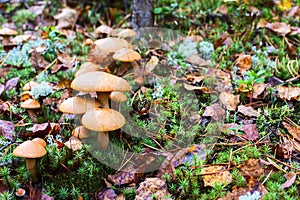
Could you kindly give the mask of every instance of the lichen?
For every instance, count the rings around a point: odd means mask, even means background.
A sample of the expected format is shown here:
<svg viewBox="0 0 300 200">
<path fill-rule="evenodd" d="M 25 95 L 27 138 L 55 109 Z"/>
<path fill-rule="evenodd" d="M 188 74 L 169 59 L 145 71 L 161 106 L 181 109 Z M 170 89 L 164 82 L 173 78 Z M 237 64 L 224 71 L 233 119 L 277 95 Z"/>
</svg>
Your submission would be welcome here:
<svg viewBox="0 0 300 200">
<path fill-rule="evenodd" d="M 45 82 L 43 82 L 39 85 L 37 85 L 32 88 L 31 93 L 32 97 L 36 99 L 40 98 L 41 97 L 45 97 L 52 93 L 53 91 L 51 87 Z"/>
<path fill-rule="evenodd" d="M 197 48 L 197 43 L 192 41 L 191 39 L 186 39 L 185 41 L 178 46 L 178 52 L 182 54 L 183 56 L 187 58 L 191 55 L 193 54 L 197 54 L 198 53 Z"/>
<path fill-rule="evenodd" d="M 206 61 L 211 59 L 214 52 L 214 47 L 212 43 L 205 41 L 203 41 L 199 43 L 199 49 L 198 47 L 199 55 L 202 59 L 206 60 Z"/>
</svg>

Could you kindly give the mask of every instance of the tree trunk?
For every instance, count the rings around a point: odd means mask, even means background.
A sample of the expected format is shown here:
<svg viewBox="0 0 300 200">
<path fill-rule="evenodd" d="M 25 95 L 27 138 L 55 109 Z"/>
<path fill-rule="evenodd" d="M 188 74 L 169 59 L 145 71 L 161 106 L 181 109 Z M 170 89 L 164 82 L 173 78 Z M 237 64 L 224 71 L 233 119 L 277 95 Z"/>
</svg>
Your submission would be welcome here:
<svg viewBox="0 0 300 200">
<path fill-rule="evenodd" d="M 133 0 L 132 5 L 132 27 L 135 31 L 136 30 L 143 27 L 153 27 L 154 25 L 153 15 L 154 1 L 152 0 Z"/>
</svg>

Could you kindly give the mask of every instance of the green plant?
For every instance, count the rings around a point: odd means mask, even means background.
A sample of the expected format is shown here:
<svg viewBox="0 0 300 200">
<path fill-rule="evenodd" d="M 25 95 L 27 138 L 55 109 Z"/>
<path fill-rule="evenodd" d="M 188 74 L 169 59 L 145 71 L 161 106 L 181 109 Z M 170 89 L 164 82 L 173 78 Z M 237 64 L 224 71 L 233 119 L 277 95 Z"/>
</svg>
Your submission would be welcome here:
<svg viewBox="0 0 300 200">
<path fill-rule="evenodd" d="M 18 28 L 21 28 L 22 25 L 27 23 L 29 21 L 34 20 L 36 16 L 32 12 L 27 9 L 20 9 L 19 11 L 18 9 L 12 17 L 13 22 L 14 21 Z"/>
</svg>

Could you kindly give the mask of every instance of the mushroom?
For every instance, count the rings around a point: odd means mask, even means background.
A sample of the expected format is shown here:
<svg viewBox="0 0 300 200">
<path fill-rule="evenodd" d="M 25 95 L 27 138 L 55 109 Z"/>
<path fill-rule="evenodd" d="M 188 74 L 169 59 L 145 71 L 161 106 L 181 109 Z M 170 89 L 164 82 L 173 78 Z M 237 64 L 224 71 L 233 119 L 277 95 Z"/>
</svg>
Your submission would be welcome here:
<svg viewBox="0 0 300 200">
<path fill-rule="evenodd" d="M 119 106 L 120 101 L 121 102 L 125 102 L 127 99 L 126 95 L 122 92 L 116 91 L 114 91 L 110 93 L 109 97 L 112 101 L 111 104 L 111 108 L 115 108 L 113 109 L 118 110 Z"/>
<path fill-rule="evenodd" d="M 38 178 L 38 173 L 36 167 L 36 159 L 39 158 L 43 157 L 46 153 L 46 151 L 44 147 L 40 144 L 38 142 L 34 142 L 34 141 L 29 140 L 24 142 L 14 149 L 13 154 L 13 155 L 26 158 L 26 167 L 29 172 L 30 172 L 32 179 L 33 183 L 37 183 L 39 179 Z"/>
<path fill-rule="evenodd" d="M 136 36 L 137 35 L 135 31 L 132 29 L 123 29 L 118 33 L 118 37 L 120 38 L 124 38 L 124 39 L 128 38 L 132 38 Z"/>
<path fill-rule="evenodd" d="M 73 136 L 81 139 L 84 138 L 88 138 L 90 136 L 90 132 L 86 127 L 82 126 L 80 126 L 76 127 L 74 130 L 73 128 L 72 135 Z"/>
<path fill-rule="evenodd" d="M 124 79 L 111 74 L 109 74 L 105 72 L 88 72 L 77 77 L 73 80 L 71 84 L 71 88 L 78 91 L 89 92 L 97 92 L 97 97 L 101 104 L 102 109 L 103 108 L 109 108 L 108 97 L 111 91 L 128 91 L 130 90 L 130 86 L 128 82 Z"/>
<path fill-rule="evenodd" d="M 98 147 L 100 150 L 107 149 L 108 143 L 109 145 L 109 140 L 108 131 L 113 131 L 119 129 L 124 126 L 124 125 L 126 121 L 122 114 L 112 109 L 106 108 L 98 108 L 94 110 L 91 110 L 85 113 L 82 118 L 82 124 L 88 129 L 98 132 L 98 136 L 97 140 L 98 144 Z"/>
<path fill-rule="evenodd" d="M 121 38 L 116 38 L 109 37 L 101 39 L 95 41 L 94 44 L 103 52 L 107 54 L 116 52 L 118 50 L 122 48 L 132 48 L 132 47 L 126 40 Z"/>
<path fill-rule="evenodd" d="M 39 85 L 41 84 L 39 83 L 34 81 L 30 81 L 28 82 L 24 85 L 22 89 L 25 91 L 30 91 L 34 86 Z"/>
<path fill-rule="evenodd" d="M 1 35 L 3 39 L 2 40 L 2 46 L 7 46 L 9 43 L 9 36 L 17 35 L 18 33 L 17 31 L 9 28 L 2 28 L 0 31 L 0 35 Z"/>
<path fill-rule="evenodd" d="M 100 105 L 99 101 L 95 100 L 97 99 L 86 97 L 82 97 L 76 96 L 67 99 L 60 104 L 59 106 L 59 110 L 62 112 L 72 114 L 82 114 L 89 110 L 99 107 Z"/>
<path fill-rule="evenodd" d="M 41 138 L 34 138 L 32 141 L 36 142 L 40 144 L 45 148 L 46 147 L 46 143 L 45 140 L 44 140 Z"/>
<path fill-rule="evenodd" d="M 79 70 L 75 73 L 75 77 L 81 76 L 80 75 L 88 72 L 99 71 L 101 70 L 101 67 L 98 65 L 94 63 L 90 62 L 85 62 L 85 63 L 81 65 Z"/>
<path fill-rule="evenodd" d="M 132 62 L 138 60 L 142 59 L 141 58 L 141 56 L 138 52 L 131 49 L 126 48 L 122 48 L 118 50 L 114 53 L 113 58 L 116 60 L 123 62 Z"/>
<path fill-rule="evenodd" d="M 23 197 L 24 196 L 26 192 L 25 189 L 21 188 L 18 188 L 15 193 L 15 195 L 19 197 Z"/>
<path fill-rule="evenodd" d="M 35 122 L 37 121 L 36 116 L 37 118 L 36 110 L 40 108 L 41 108 L 41 106 L 39 102 L 33 99 L 28 99 L 26 100 L 22 103 L 20 107 L 26 109 L 29 117 Z"/>
</svg>

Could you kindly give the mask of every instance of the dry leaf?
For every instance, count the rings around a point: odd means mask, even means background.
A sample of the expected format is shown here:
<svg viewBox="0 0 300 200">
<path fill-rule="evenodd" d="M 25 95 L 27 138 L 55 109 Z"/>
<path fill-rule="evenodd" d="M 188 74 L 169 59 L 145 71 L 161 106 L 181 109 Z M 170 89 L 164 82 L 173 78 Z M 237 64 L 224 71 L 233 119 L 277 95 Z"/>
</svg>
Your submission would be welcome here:
<svg viewBox="0 0 300 200">
<path fill-rule="evenodd" d="M 262 165 L 258 159 L 249 159 L 241 166 L 240 171 L 243 176 L 247 179 L 250 179 L 248 178 L 252 177 L 256 179 L 260 177 L 260 176 L 264 174 L 264 168 L 263 170 Z"/>
<path fill-rule="evenodd" d="M 77 11 L 68 7 L 67 7 L 63 9 L 62 8 L 62 12 L 54 16 L 54 19 L 58 20 L 58 24 L 56 26 L 57 29 L 68 28 L 70 28 L 74 26 L 78 16 Z"/>
<path fill-rule="evenodd" d="M 5 90 L 9 90 L 17 86 L 19 79 L 19 77 L 15 77 L 17 78 L 13 78 L 7 81 L 5 86 Z"/>
<path fill-rule="evenodd" d="M 143 182 L 141 182 L 137 190 L 136 191 L 136 195 L 135 200 L 151 200 L 153 199 L 153 195 L 155 195 L 155 199 L 160 200 L 170 200 L 172 199 L 167 197 L 171 195 L 169 194 L 166 182 L 161 179 L 157 178 L 145 178 L 147 179 Z"/>
<path fill-rule="evenodd" d="M 277 86 L 278 94 L 279 95 L 281 99 L 286 100 L 284 99 L 290 100 L 294 100 L 298 98 L 300 94 L 300 89 L 299 87 L 295 87 L 279 86 L 278 88 Z"/>
<path fill-rule="evenodd" d="M 223 124 L 221 130 L 221 132 L 226 133 L 228 132 L 228 134 L 233 135 L 237 134 L 236 133 L 235 130 L 238 131 L 236 130 L 241 130 L 239 129 L 243 126 L 242 125 L 238 126 L 240 125 L 233 123 L 229 123 L 227 124 Z"/>
<path fill-rule="evenodd" d="M 276 33 L 281 35 L 285 35 L 291 32 L 291 28 L 290 25 L 283 22 L 274 22 L 272 23 L 268 23 L 266 26 L 266 28 L 268 28 L 275 32 Z"/>
<path fill-rule="evenodd" d="M 298 126 L 292 125 L 286 122 L 282 122 L 284 126 L 288 131 L 294 138 L 295 139 L 299 142 L 300 142 L 300 127 Z"/>
<path fill-rule="evenodd" d="M 212 106 L 207 106 L 204 111 L 203 116 L 207 117 L 211 117 L 214 121 L 222 121 L 225 117 L 225 109 L 223 109 L 220 105 L 220 104 L 215 103 L 217 104 L 210 105 Z"/>
<path fill-rule="evenodd" d="M 266 84 L 263 82 L 261 83 L 255 84 L 253 85 L 253 89 L 252 98 L 257 99 L 259 95 L 261 95 L 265 89 L 266 88 Z M 251 95 L 250 93 L 249 95 Z"/>
<path fill-rule="evenodd" d="M 0 84 L 0 97 L 1 95 L 5 89 L 5 86 L 2 84 Z"/>
<path fill-rule="evenodd" d="M 214 89 L 218 91 L 219 92 L 223 92 L 230 91 L 231 87 L 232 89 L 231 79 L 231 75 L 228 73 L 221 70 L 222 69 L 209 68 L 206 73 L 205 76 L 207 77 L 211 76 L 216 78 L 216 82 L 215 85 L 216 85 Z"/>
<path fill-rule="evenodd" d="M 10 140 L 12 141 L 14 136 L 15 128 L 14 124 L 12 122 L 3 120 L 0 120 L 0 135 L 5 137 L 5 138 Z"/>
<path fill-rule="evenodd" d="M 145 73 L 147 74 L 151 72 L 156 66 L 158 64 L 159 60 L 156 56 L 151 56 L 151 58 L 149 62 L 147 63 L 146 64 L 145 69 Z"/>
<path fill-rule="evenodd" d="M 83 146 L 82 143 L 79 138 L 75 137 L 76 136 L 71 136 L 68 141 L 64 143 L 65 145 L 66 146 L 73 151 L 79 150 L 82 149 Z"/>
<path fill-rule="evenodd" d="M 201 172 L 201 174 L 209 174 L 207 175 L 202 175 L 203 181 L 204 181 L 204 185 L 205 187 L 208 186 L 214 187 L 215 185 L 215 183 L 222 184 L 230 184 L 232 181 L 232 177 L 231 173 L 223 166 L 215 165 L 214 166 L 204 167 Z"/>
<path fill-rule="evenodd" d="M 292 6 L 292 1 L 290 0 L 282 0 L 277 4 L 280 9 L 284 11 L 289 10 Z"/>
<path fill-rule="evenodd" d="M 258 133 L 256 124 L 246 124 L 248 125 L 243 125 L 240 130 L 244 132 L 245 133 L 240 136 L 242 137 L 248 140 L 248 141 L 252 141 L 257 140 L 260 136 L 260 134 Z"/>
<path fill-rule="evenodd" d="M 296 179 L 296 173 L 292 172 L 290 172 L 285 175 L 286 179 L 287 179 L 285 183 L 282 184 L 280 188 L 283 189 L 287 188 L 293 185 Z"/>
<path fill-rule="evenodd" d="M 207 66 L 208 64 L 208 62 L 200 57 L 198 54 L 193 54 L 191 55 L 190 55 L 186 61 L 191 63 L 195 65 L 202 66 Z"/>
<path fill-rule="evenodd" d="M 242 74 L 247 71 L 252 67 L 252 59 L 250 55 L 240 55 L 237 59 L 235 63 L 236 65 L 239 69 L 240 73 Z"/>
<path fill-rule="evenodd" d="M 237 107 L 237 105 L 241 102 L 239 101 L 240 95 L 234 95 L 229 92 L 221 92 L 219 96 L 219 99 L 223 105 L 225 105 L 226 108 L 231 111 L 235 111 Z"/>
<path fill-rule="evenodd" d="M 253 108 L 251 107 L 247 107 L 243 105 L 239 105 L 238 108 L 238 112 L 239 112 L 246 116 L 251 117 L 256 117 L 258 116 L 258 112 Z"/>
</svg>

